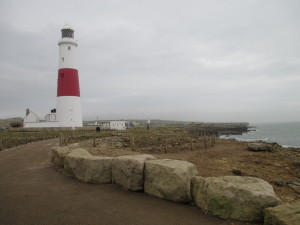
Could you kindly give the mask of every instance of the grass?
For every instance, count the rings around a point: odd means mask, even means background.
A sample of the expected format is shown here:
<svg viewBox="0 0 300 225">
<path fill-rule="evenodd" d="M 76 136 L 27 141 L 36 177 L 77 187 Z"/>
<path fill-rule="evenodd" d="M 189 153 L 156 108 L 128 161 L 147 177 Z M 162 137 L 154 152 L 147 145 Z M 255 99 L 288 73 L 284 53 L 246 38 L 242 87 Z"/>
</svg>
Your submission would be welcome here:
<svg viewBox="0 0 300 225">
<path fill-rule="evenodd" d="M 61 137 L 60 141 L 62 145 L 93 139 L 99 139 L 107 137 L 116 136 L 121 136 L 129 138 L 130 140 L 134 139 L 135 146 L 138 147 L 163 146 L 168 142 L 168 144 L 180 142 L 189 143 L 192 136 L 185 130 L 185 127 L 176 127 L 172 126 L 170 127 L 164 126 L 162 127 L 151 127 L 148 131 L 146 127 L 137 127 L 128 129 L 124 131 L 110 130 L 102 129 L 100 133 L 96 133 L 95 127 L 86 127 L 73 131 L 69 129 L 66 130 L 49 128 L 47 129 L 27 129 L 21 128 L 10 130 L 4 130 L 0 131 L 0 150 L 13 147 L 24 144 L 44 140 Z"/>
</svg>

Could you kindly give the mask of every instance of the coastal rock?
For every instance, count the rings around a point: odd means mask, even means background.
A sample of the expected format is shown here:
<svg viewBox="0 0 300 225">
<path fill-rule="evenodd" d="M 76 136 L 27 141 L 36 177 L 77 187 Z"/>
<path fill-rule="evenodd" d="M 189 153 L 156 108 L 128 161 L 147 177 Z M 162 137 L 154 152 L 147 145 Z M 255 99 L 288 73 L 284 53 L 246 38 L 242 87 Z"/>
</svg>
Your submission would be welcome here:
<svg viewBox="0 0 300 225">
<path fill-rule="evenodd" d="M 300 201 L 299 201 L 289 204 L 285 204 L 270 208 L 266 208 L 264 211 L 264 225 L 298 225 L 300 221 Z"/>
<path fill-rule="evenodd" d="M 75 144 L 67 145 L 69 146 L 57 147 L 52 149 L 52 153 L 51 162 L 56 166 L 63 167 L 66 155 L 70 153 L 73 149 L 75 149 L 79 148 L 79 144 L 77 143 L 73 143 Z"/>
<path fill-rule="evenodd" d="M 272 187 L 269 183 L 261 179 L 250 177 L 231 176 L 217 177 L 210 177 L 206 178 L 198 176 L 193 178 L 191 182 L 192 186 L 191 189 L 192 197 L 197 206 L 204 211 L 225 219 L 232 219 L 242 221 L 247 221 L 251 222 L 263 220 L 263 211 L 266 207 L 277 206 L 281 201 L 276 196 Z"/>
<path fill-rule="evenodd" d="M 291 180 L 287 181 L 287 186 L 292 189 L 296 192 L 300 194 L 300 179 L 295 179 L 297 180 Z"/>
<path fill-rule="evenodd" d="M 274 181 L 274 184 L 277 186 L 281 187 L 285 186 L 286 183 L 285 182 L 281 180 L 276 180 L 278 181 Z"/>
<path fill-rule="evenodd" d="M 160 160 L 153 160 L 145 162 L 145 175 L 144 192 L 149 194 L 160 198 L 164 198 L 176 202 L 191 202 L 190 191 L 190 178 L 198 174 L 198 172 L 195 165 L 191 163 L 185 161 L 166 159 L 162 159 Z"/>
<path fill-rule="evenodd" d="M 235 175 L 240 176 L 245 176 L 246 174 L 240 170 L 236 169 L 234 169 L 230 171 Z"/>
<path fill-rule="evenodd" d="M 144 186 L 144 162 L 148 160 L 152 160 L 156 159 L 154 156 L 145 154 L 143 155 L 127 155 L 114 158 L 112 165 L 112 182 L 125 188 L 129 190 L 136 191 L 142 191 Z"/>
<path fill-rule="evenodd" d="M 260 142 L 255 142 L 253 143 L 249 143 L 248 146 L 248 150 L 253 151 L 269 151 L 269 152 L 273 151 L 273 146 L 271 144 Z"/>
<path fill-rule="evenodd" d="M 66 166 L 68 170 L 72 172 L 77 179 L 87 182 L 91 183 L 95 183 L 102 184 L 111 183 L 112 179 L 112 165 L 113 157 L 107 157 L 93 156 L 88 153 L 78 149 L 66 156 Z"/>
</svg>

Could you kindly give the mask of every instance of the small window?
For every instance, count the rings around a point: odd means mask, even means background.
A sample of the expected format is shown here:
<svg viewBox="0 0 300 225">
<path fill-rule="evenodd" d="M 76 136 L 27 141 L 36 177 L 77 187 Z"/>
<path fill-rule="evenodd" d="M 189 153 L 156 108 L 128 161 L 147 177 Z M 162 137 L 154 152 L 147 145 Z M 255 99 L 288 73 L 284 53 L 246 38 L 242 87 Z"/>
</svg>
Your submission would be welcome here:
<svg viewBox="0 0 300 225">
<path fill-rule="evenodd" d="M 64 73 L 61 73 L 61 77 L 64 77 Z"/>
<path fill-rule="evenodd" d="M 68 46 L 68 50 L 70 51 L 71 50 L 71 46 Z"/>
<path fill-rule="evenodd" d="M 64 61 L 64 57 L 62 57 L 62 61 Z"/>
</svg>

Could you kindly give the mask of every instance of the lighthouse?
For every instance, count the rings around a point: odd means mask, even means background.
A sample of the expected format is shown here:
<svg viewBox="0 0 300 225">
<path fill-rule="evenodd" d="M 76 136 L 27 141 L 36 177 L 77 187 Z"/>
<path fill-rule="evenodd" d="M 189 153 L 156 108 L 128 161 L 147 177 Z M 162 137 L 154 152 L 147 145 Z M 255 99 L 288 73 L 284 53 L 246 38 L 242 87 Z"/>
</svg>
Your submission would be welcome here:
<svg viewBox="0 0 300 225">
<path fill-rule="evenodd" d="M 61 30 L 61 38 L 58 43 L 59 49 L 59 64 L 57 86 L 56 118 L 57 121 L 59 121 L 60 127 L 70 127 L 74 128 L 83 126 L 82 119 L 82 111 L 81 106 L 80 95 L 79 78 L 77 65 L 76 60 L 76 55 L 77 43 L 74 39 L 74 30 L 70 25 L 65 25 Z"/>
</svg>

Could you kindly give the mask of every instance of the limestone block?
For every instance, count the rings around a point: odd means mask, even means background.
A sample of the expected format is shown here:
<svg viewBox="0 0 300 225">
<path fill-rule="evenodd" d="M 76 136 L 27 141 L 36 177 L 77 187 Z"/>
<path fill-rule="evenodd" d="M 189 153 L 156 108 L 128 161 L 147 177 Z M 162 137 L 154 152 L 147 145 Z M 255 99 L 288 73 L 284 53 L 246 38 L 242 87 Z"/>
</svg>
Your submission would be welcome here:
<svg viewBox="0 0 300 225">
<path fill-rule="evenodd" d="M 136 191 L 142 191 L 144 186 L 144 162 L 148 160 L 152 160 L 156 159 L 155 157 L 151 155 L 144 154 L 142 155 L 127 155 L 114 158 L 112 166 L 112 182 L 125 188 L 129 190 Z"/>
<path fill-rule="evenodd" d="M 73 173 L 73 168 L 75 168 L 76 164 L 78 164 L 79 159 L 84 157 L 88 157 L 92 156 L 91 154 L 84 149 L 80 148 L 71 150 L 70 151 L 68 154 L 66 154 L 64 161 L 64 169 L 66 172 Z"/>
<path fill-rule="evenodd" d="M 252 177 L 229 176 L 219 177 L 211 177 L 205 178 L 199 176 L 192 178 L 191 185 L 192 185 L 191 189 L 192 197 L 197 206 L 204 211 L 225 219 L 232 219 L 242 221 L 263 221 L 263 211 L 265 208 L 275 206 L 281 203 L 280 199 L 276 197 L 272 186 L 264 180 Z"/>
<path fill-rule="evenodd" d="M 178 160 L 164 159 L 159 160 L 153 160 L 145 162 L 145 175 L 144 192 L 149 194 L 160 198 L 164 198 L 176 202 L 191 202 L 190 191 L 190 178 L 198 174 L 197 168 L 194 164 L 184 161 Z"/>
<path fill-rule="evenodd" d="M 91 183 L 95 183 L 102 184 L 111 183 L 112 179 L 112 165 L 113 157 L 107 157 L 93 156 L 86 152 L 77 149 L 66 156 L 66 168 L 73 173 L 76 178 L 83 181 Z"/>
<path fill-rule="evenodd" d="M 293 203 L 280 205 L 272 208 L 266 208 L 264 211 L 264 225 L 296 225 L 300 224 L 300 201 L 298 201 Z"/>
<path fill-rule="evenodd" d="M 56 147 L 52 149 L 52 154 L 51 161 L 54 165 L 62 167 L 64 166 L 64 163 L 66 155 L 70 153 L 73 149 L 75 149 L 79 148 L 79 144 L 77 143 L 75 143 L 70 145 L 61 147 Z"/>
</svg>

